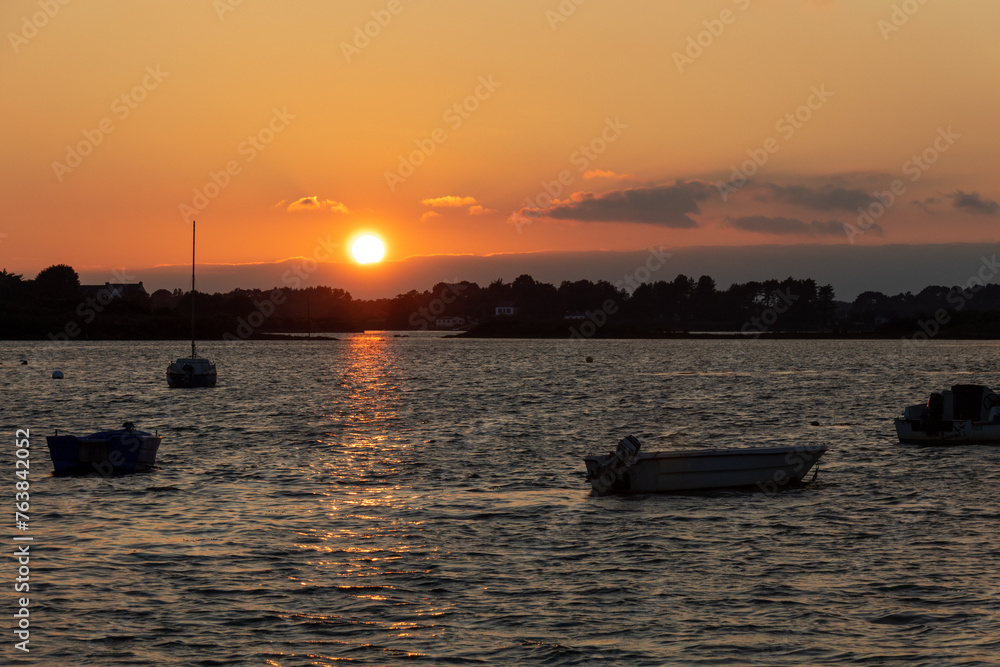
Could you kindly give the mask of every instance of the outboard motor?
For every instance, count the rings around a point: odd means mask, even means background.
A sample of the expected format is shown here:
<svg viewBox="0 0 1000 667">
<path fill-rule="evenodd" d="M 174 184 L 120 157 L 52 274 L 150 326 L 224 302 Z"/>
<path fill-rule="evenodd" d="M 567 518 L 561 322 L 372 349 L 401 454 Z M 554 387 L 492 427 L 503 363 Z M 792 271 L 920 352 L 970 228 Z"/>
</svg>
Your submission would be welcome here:
<svg viewBox="0 0 1000 667">
<path fill-rule="evenodd" d="M 954 397 L 954 419 L 959 421 L 968 420 L 975 422 L 984 419 L 989 407 L 985 403 L 985 395 L 989 393 L 989 389 L 982 385 L 963 384 L 951 386 Z"/>
<path fill-rule="evenodd" d="M 922 417 L 922 422 L 923 430 L 933 433 L 940 432 L 943 426 L 942 422 L 944 409 L 944 402 L 942 393 L 934 392 L 929 397 L 927 402 L 926 409 Z"/>
<path fill-rule="evenodd" d="M 599 495 L 608 494 L 626 472 L 627 468 L 633 464 L 638 456 L 641 444 L 634 436 L 630 435 L 620 441 L 615 451 L 610 453 L 605 463 L 592 475 L 588 477 L 594 491 Z"/>
</svg>

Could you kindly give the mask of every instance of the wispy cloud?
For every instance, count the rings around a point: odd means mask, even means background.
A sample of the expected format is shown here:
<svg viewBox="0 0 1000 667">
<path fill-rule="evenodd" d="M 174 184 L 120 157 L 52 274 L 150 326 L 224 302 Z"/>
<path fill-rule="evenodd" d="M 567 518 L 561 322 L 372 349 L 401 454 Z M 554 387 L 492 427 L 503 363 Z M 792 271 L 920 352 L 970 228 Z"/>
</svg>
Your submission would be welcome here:
<svg viewBox="0 0 1000 667">
<path fill-rule="evenodd" d="M 766 183 L 759 186 L 760 191 L 756 198 L 762 201 L 771 201 L 787 203 L 821 211 L 844 210 L 853 212 L 862 207 L 866 207 L 873 201 L 872 197 L 863 190 L 855 188 L 847 188 L 829 185 L 817 187 L 802 185 L 796 185 L 784 186 L 771 183 Z"/>
<path fill-rule="evenodd" d="M 423 199 L 421 203 L 428 206 L 435 207 L 462 207 L 475 205 L 477 202 L 475 198 L 470 196 L 459 196 L 449 195 L 440 197 Z"/>
<path fill-rule="evenodd" d="M 314 211 L 328 211 L 342 213 L 348 213 L 349 211 L 346 205 L 340 202 L 329 199 L 322 199 L 316 196 L 303 197 L 289 204 L 286 210 L 289 212 Z M 277 205 L 279 206 L 284 205 L 284 200 Z"/>
<path fill-rule="evenodd" d="M 546 208 L 523 208 L 509 220 L 516 222 L 521 217 L 545 218 L 586 222 L 627 222 L 649 224 L 675 228 L 694 228 L 699 224 L 689 215 L 702 213 L 698 202 L 705 201 L 716 188 L 700 181 L 677 182 L 671 185 L 617 190 L 599 194 L 588 192 L 574 193 L 569 200 L 558 200 Z"/>
<path fill-rule="evenodd" d="M 754 216 L 745 216 L 727 219 L 723 226 L 750 232 L 774 235 L 823 236 L 846 236 L 844 223 L 835 220 L 806 222 L 797 218 Z M 884 231 L 879 225 L 873 224 L 865 232 L 881 235 Z"/>
<path fill-rule="evenodd" d="M 421 200 L 421 203 L 432 208 L 453 209 L 463 208 L 467 207 L 467 215 L 478 216 L 497 212 L 494 210 L 486 207 L 478 203 L 474 196 L 462 196 L 448 195 L 443 197 L 428 198 Z M 441 217 L 442 214 L 434 211 L 429 211 L 422 216 L 421 220 L 426 221 L 436 217 Z M 454 214 L 448 213 L 449 216 Z"/>
<path fill-rule="evenodd" d="M 941 201 L 936 197 L 931 196 L 924 199 L 911 201 L 910 204 L 915 206 L 927 213 L 932 215 L 938 213 L 935 209 L 936 205 Z"/>
<path fill-rule="evenodd" d="M 971 213 L 991 216 L 1000 213 L 1000 204 L 993 200 L 982 197 L 979 193 L 974 191 L 967 193 L 961 190 L 955 190 L 957 191 L 948 195 L 952 200 L 953 206 L 959 209 L 963 209 Z"/>
<path fill-rule="evenodd" d="M 601 179 L 616 181 L 634 181 L 635 177 L 630 174 L 619 174 L 613 171 L 596 169 L 586 171 L 583 175 L 584 179 L 590 180 Z"/>
</svg>

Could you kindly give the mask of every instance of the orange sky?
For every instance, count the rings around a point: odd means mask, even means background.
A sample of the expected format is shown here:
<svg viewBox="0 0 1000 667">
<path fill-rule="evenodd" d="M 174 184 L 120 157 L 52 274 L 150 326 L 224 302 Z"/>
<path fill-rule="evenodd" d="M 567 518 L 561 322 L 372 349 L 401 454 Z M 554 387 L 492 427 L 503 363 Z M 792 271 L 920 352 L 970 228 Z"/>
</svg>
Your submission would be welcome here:
<svg viewBox="0 0 1000 667">
<path fill-rule="evenodd" d="M 270 262 L 315 254 L 322 238 L 337 262 L 357 235 L 372 232 L 386 240 L 388 260 L 429 254 L 521 252 L 778 243 L 862 244 L 1000 241 L 1000 189 L 992 177 L 998 167 L 1000 4 L 992 0 L 929 1 L 837 0 L 726 0 L 679 2 L 439 1 L 109 0 L 60 4 L 58 0 L 6 0 L 0 5 L 2 112 L 0 267 L 32 276 L 45 266 L 61 262 L 89 272 L 186 263 L 192 217 L 199 221 L 199 261 L 210 263 Z M 871 195 L 896 188 L 890 206 L 859 226 L 858 206 L 881 208 Z M 752 156 L 746 185 L 720 188 Z M 924 152 L 933 165 L 912 162 Z"/>
</svg>

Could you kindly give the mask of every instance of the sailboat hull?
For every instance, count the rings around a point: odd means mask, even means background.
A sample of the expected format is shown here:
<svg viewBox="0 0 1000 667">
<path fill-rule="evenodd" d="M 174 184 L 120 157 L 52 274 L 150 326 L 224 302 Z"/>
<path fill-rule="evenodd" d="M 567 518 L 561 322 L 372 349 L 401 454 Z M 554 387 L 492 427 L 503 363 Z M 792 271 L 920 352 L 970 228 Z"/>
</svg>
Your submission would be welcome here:
<svg viewBox="0 0 1000 667">
<path fill-rule="evenodd" d="M 196 357 L 180 359 L 168 365 L 167 372 L 167 378 L 168 386 L 172 388 L 185 388 L 212 387 L 216 386 L 217 376 L 215 365 L 205 358 Z"/>
<path fill-rule="evenodd" d="M 215 374 L 198 376 L 186 376 L 182 374 L 177 374 L 167 373 L 167 380 L 169 388 L 187 388 L 216 387 L 217 378 Z"/>
</svg>

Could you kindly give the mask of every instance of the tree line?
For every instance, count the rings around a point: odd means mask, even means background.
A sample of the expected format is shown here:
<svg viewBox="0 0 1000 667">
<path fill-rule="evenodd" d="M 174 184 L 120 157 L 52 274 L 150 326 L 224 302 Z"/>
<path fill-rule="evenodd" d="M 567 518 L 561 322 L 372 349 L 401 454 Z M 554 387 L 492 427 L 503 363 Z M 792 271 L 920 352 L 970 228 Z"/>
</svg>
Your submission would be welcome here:
<svg viewBox="0 0 1000 667">
<path fill-rule="evenodd" d="M 851 303 L 837 302 L 833 288 L 810 279 L 751 281 L 719 289 L 713 278 L 679 275 L 671 281 L 644 282 L 630 292 L 607 281 L 564 281 L 557 286 L 522 275 L 510 282 L 497 280 L 483 287 L 474 282 L 439 283 L 429 290 L 413 290 L 390 298 L 359 300 L 343 289 L 321 286 L 304 288 L 236 289 L 226 293 L 196 293 L 196 336 L 203 339 L 255 338 L 278 333 L 343 332 L 377 329 L 405 331 L 436 329 L 468 329 L 472 335 L 515 335 L 570 336 L 582 331 L 584 336 L 667 335 L 685 332 L 741 332 L 745 334 L 809 332 L 830 334 L 854 332 L 893 335 L 913 330 L 929 316 L 944 327 L 972 322 L 981 328 L 993 310 L 1000 313 L 1000 285 L 972 288 L 929 287 L 919 293 L 892 296 L 866 291 Z M 184 290 L 126 291 L 116 294 L 81 288 L 77 271 L 63 264 L 43 269 L 33 280 L 0 270 L 0 339 L 182 339 L 190 336 L 191 293 Z M 942 312 L 949 314 L 943 325 Z"/>
</svg>

